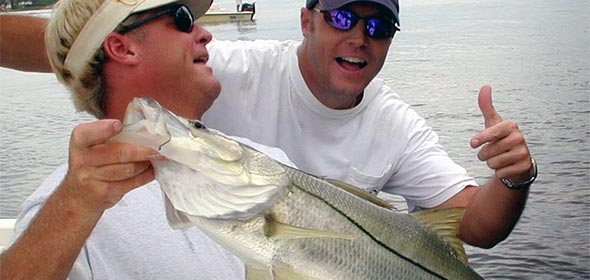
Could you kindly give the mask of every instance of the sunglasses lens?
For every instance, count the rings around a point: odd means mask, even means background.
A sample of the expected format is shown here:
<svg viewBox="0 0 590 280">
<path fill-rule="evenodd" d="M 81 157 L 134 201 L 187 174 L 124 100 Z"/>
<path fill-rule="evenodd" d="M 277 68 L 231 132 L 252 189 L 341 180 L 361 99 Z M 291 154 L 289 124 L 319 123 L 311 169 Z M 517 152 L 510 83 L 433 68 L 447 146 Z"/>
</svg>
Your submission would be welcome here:
<svg viewBox="0 0 590 280">
<path fill-rule="evenodd" d="M 380 39 L 393 37 L 395 33 L 395 30 L 391 23 L 386 20 L 377 18 L 371 18 L 367 20 L 366 27 L 367 35 L 374 38 L 380 38 Z"/>
<path fill-rule="evenodd" d="M 388 18 L 380 17 L 370 17 L 362 18 L 350 11 L 346 10 L 332 10 L 330 11 L 322 11 L 324 14 L 324 20 L 331 26 L 339 30 L 347 31 L 353 28 L 360 19 L 364 19 L 366 23 L 366 33 L 369 37 L 378 39 L 391 38 L 395 35 L 395 27 Z"/>
<path fill-rule="evenodd" d="M 175 24 L 178 29 L 183 32 L 189 33 L 192 32 L 194 21 L 194 19 L 190 11 L 186 6 L 180 6 L 173 15 Z"/>
<path fill-rule="evenodd" d="M 351 29 L 355 25 L 358 20 L 355 14 L 349 11 L 343 10 L 332 10 L 324 13 L 325 20 L 328 24 L 337 29 L 346 31 Z"/>
</svg>

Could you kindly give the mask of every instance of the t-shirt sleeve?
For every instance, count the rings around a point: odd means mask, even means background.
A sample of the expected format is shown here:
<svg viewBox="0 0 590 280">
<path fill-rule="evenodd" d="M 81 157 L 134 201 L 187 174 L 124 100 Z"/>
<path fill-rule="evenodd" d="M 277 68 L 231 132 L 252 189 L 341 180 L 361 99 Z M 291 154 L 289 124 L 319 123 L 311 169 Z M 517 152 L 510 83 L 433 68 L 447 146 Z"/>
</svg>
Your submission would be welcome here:
<svg viewBox="0 0 590 280">
<path fill-rule="evenodd" d="M 405 137 L 403 150 L 395 167 L 394 175 L 383 188 L 384 192 L 401 195 L 406 199 L 410 211 L 422 208 L 431 208 L 439 205 L 452 197 L 469 185 L 478 186 L 473 178 L 469 176 L 464 168 L 453 161 L 440 144 L 438 136 L 415 111 L 408 107 L 403 113 L 401 137 Z"/>
<path fill-rule="evenodd" d="M 51 195 L 63 179 L 67 170 L 67 165 L 65 164 L 56 169 L 41 185 L 36 191 L 23 202 L 19 215 L 17 217 L 15 224 L 15 233 L 11 242 L 12 245 L 23 233 Z M 74 263 L 71 271 L 68 277 L 69 280 L 88 279 L 92 279 L 92 275 L 85 248 L 83 247 L 80 254 Z"/>
</svg>

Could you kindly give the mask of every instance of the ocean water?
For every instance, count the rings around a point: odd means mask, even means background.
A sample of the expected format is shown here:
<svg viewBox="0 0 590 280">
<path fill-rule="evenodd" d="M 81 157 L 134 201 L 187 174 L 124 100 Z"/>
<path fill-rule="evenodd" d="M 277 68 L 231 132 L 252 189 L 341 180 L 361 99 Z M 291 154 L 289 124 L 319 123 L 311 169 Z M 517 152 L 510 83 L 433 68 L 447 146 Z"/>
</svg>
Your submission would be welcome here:
<svg viewBox="0 0 590 280">
<path fill-rule="evenodd" d="M 590 115 L 590 0 L 526 0 L 520 1 L 498 0 L 417 0 L 401 2 L 401 32 L 397 34 L 380 77 L 419 112 L 439 134 L 441 142 L 455 160 L 461 164 L 482 184 L 493 174 L 476 156 L 477 151 L 469 147 L 469 139 L 483 128 L 483 119 L 477 105 L 477 91 L 484 83 L 493 86 L 494 105 L 503 118 L 517 121 L 539 166 L 539 178 L 532 188 L 527 206 L 519 223 L 508 239 L 489 250 L 467 247 L 471 266 L 487 279 L 590 279 Z M 85 114 L 75 113 L 67 92 L 51 74 L 27 73 L 0 68 L 0 132 L 0 218 L 14 218 L 22 202 L 54 168 L 67 160 L 67 149 L 70 132 L 77 122 L 93 120 Z M 255 22 L 206 25 L 216 38 L 225 40 L 284 39 L 300 40 L 299 10 L 304 4 L 304 0 L 257 0 Z M 217 6 L 232 9 L 235 2 L 231 0 L 216 0 Z"/>
</svg>

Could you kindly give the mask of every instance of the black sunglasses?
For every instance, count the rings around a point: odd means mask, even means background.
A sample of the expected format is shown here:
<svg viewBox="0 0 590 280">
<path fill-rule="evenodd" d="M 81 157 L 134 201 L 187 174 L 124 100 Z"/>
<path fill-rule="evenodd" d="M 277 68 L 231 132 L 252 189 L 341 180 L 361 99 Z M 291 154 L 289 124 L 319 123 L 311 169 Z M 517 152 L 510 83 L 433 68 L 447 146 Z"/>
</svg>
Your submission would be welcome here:
<svg viewBox="0 0 590 280">
<path fill-rule="evenodd" d="M 178 5 L 155 13 L 132 24 L 119 30 L 120 33 L 125 33 L 159 17 L 170 14 L 172 15 L 176 28 L 180 31 L 188 33 L 192 32 L 194 24 L 194 17 L 191 12 L 189 8 L 184 5 Z"/>
<path fill-rule="evenodd" d="M 362 17 L 351 11 L 343 9 L 328 10 L 328 11 L 315 8 L 313 10 L 317 12 L 323 13 L 325 22 L 331 26 L 339 30 L 346 31 L 350 30 L 355 27 L 359 20 L 365 20 L 365 33 L 368 37 L 378 39 L 393 38 L 395 34 L 399 29 L 395 24 L 394 20 L 385 16 L 372 16 Z"/>
</svg>

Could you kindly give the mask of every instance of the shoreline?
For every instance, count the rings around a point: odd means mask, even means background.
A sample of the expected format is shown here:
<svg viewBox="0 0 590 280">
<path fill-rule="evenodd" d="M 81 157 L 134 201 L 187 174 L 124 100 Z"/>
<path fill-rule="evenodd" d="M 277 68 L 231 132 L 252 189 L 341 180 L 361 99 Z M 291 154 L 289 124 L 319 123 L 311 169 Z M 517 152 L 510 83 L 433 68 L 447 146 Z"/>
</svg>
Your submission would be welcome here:
<svg viewBox="0 0 590 280">
<path fill-rule="evenodd" d="M 44 10 L 51 9 L 53 5 L 42 5 L 38 6 L 28 6 L 14 9 L 12 8 L 6 9 L 8 8 L 0 8 L 0 13 L 6 13 L 23 12 L 40 10 Z"/>
</svg>

